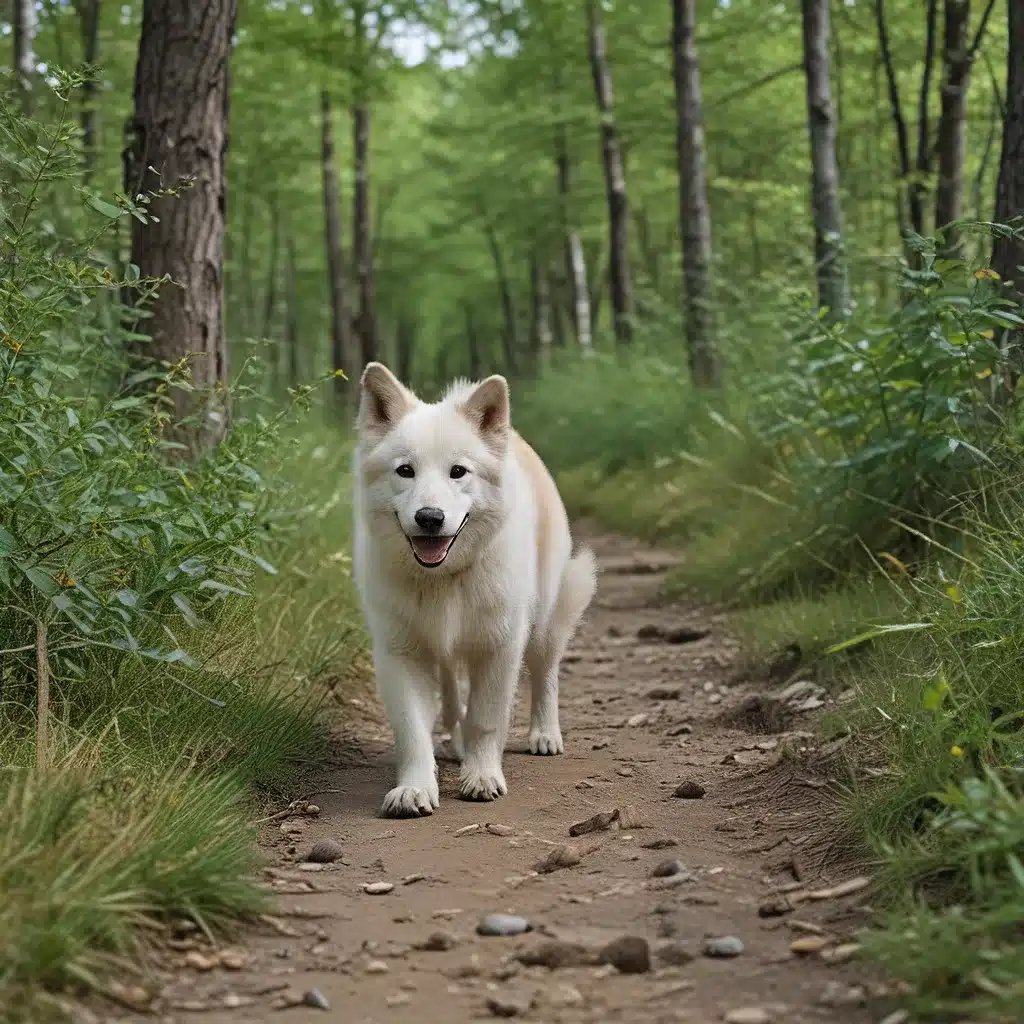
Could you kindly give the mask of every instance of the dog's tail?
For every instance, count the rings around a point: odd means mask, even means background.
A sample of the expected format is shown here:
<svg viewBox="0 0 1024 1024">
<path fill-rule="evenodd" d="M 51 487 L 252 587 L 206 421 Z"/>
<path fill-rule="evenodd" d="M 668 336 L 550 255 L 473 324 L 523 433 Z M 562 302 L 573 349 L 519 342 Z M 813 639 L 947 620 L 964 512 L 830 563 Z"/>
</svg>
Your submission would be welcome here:
<svg viewBox="0 0 1024 1024">
<path fill-rule="evenodd" d="M 559 637 L 563 651 L 568 644 L 576 630 L 583 615 L 593 598 L 597 585 L 597 561 L 592 550 L 586 546 L 579 548 L 567 564 L 562 579 L 552 618 L 552 624 Z"/>
</svg>

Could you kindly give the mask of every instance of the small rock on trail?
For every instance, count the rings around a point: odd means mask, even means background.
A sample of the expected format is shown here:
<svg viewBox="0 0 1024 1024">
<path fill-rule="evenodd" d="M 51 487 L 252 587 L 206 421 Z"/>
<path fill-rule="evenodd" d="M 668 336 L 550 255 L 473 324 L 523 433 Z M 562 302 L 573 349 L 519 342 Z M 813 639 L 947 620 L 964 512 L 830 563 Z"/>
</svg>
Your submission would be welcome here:
<svg viewBox="0 0 1024 1024">
<path fill-rule="evenodd" d="M 601 950 L 599 958 L 602 963 L 611 964 L 621 973 L 630 974 L 647 973 L 651 967 L 650 951 L 648 941 L 642 937 L 626 935 L 612 941 Z"/>
<path fill-rule="evenodd" d="M 675 797 L 683 799 L 702 799 L 707 791 L 701 783 L 691 779 L 687 779 L 680 783 L 675 790 L 673 794 Z"/>
<path fill-rule="evenodd" d="M 740 938 L 733 936 L 723 936 L 706 939 L 703 950 L 705 956 L 713 958 L 732 958 L 740 956 L 744 952 L 745 946 Z"/>
<path fill-rule="evenodd" d="M 531 931 L 533 926 L 527 919 L 514 915 L 496 913 L 485 916 L 478 924 L 476 930 L 480 936 L 510 936 L 522 934 Z"/>
</svg>

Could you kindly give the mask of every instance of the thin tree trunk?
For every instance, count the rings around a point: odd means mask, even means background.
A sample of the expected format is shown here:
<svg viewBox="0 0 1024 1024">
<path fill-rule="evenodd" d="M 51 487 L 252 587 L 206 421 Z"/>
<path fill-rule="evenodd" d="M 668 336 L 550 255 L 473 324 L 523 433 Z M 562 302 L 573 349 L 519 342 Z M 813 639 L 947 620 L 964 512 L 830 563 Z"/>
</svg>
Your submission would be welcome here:
<svg viewBox="0 0 1024 1024">
<path fill-rule="evenodd" d="M 886 74 L 891 114 L 896 131 L 899 163 L 899 177 L 904 184 L 909 181 L 911 166 L 908 130 L 903 113 L 896 74 L 889 45 L 887 25 L 883 0 L 874 0 L 875 18 L 882 64 Z M 922 214 L 911 207 L 911 224 L 915 231 L 921 231 Z"/>
<path fill-rule="evenodd" d="M 548 277 L 536 245 L 531 250 L 531 287 L 532 309 L 531 342 L 535 363 L 535 370 L 541 372 L 549 366 L 552 341 L 552 331 L 550 317 L 550 297 L 548 291 Z"/>
<path fill-rule="evenodd" d="M 564 123 L 560 125 L 556 136 L 556 161 L 560 204 L 562 212 L 565 252 L 566 276 L 571 298 L 570 313 L 578 345 L 587 353 L 592 349 L 592 335 L 590 297 L 587 283 L 586 260 L 578 231 L 573 224 L 572 209 L 571 166 Z"/>
<path fill-rule="evenodd" d="M 831 99 L 829 49 L 830 19 L 829 0 L 802 0 L 804 61 L 805 65 L 808 121 L 812 168 L 812 207 L 815 229 L 815 253 L 819 306 L 827 309 L 830 320 L 846 317 L 848 309 L 848 289 L 843 247 L 844 228 L 840 196 L 839 172 L 836 149 L 836 125 Z"/>
<path fill-rule="evenodd" d="M 943 52 L 944 70 L 941 94 L 941 110 L 937 144 L 939 169 L 935 215 L 937 228 L 944 228 L 963 217 L 965 198 L 965 168 L 967 144 L 967 100 L 972 66 L 995 1 L 988 2 L 973 43 L 967 42 L 970 17 L 970 0 L 945 0 Z M 957 228 L 948 228 L 944 233 L 943 253 L 948 256 L 959 255 L 963 246 Z M 987 165 L 988 145 L 982 163 Z"/>
<path fill-rule="evenodd" d="M 503 325 L 502 338 L 506 369 L 513 374 L 517 371 L 518 335 L 515 311 L 511 288 L 498 238 L 492 225 L 488 224 L 485 229 L 495 268 L 503 317 Z"/>
<path fill-rule="evenodd" d="M 472 306 L 468 301 L 465 305 L 465 324 L 470 380 L 475 381 L 480 380 L 482 376 L 482 366 L 478 334 Z"/>
<path fill-rule="evenodd" d="M 982 155 L 972 188 L 974 215 L 975 220 L 979 221 L 983 220 L 983 194 L 984 184 L 988 173 L 996 136 L 1002 114 L 1002 103 L 996 86 L 993 81 L 993 93 L 987 133 Z"/>
<path fill-rule="evenodd" d="M 279 204 L 275 196 L 270 203 L 271 228 L 270 259 L 267 275 L 267 281 L 264 293 L 264 305 L 262 331 L 262 335 L 265 339 L 270 337 L 277 303 L 277 291 L 278 269 L 280 242 L 280 213 Z"/>
<path fill-rule="evenodd" d="M 403 313 L 399 315 L 396 332 L 397 362 L 397 371 L 400 381 L 410 385 L 411 379 L 415 341 L 415 323 L 407 314 Z"/>
<path fill-rule="evenodd" d="M 1009 40 L 1007 66 L 1006 107 L 994 218 L 997 223 L 1006 224 L 1015 218 L 1024 216 L 1024 10 L 1016 0 L 1008 0 Z M 999 275 L 1011 297 L 1019 302 L 1024 296 L 1024 287 L 1018 267 L 1024 264 L 1024 245 L 1017 237 L 1000 235 L 993 244 L 992 267 Z M 1019 353 L 1014 352 L 1016 366 L 1008 373 L 1007 388 L 1012 396 L 1020 372 Z M 1021 333 L 1015 332 L 1004 341 L 1007 348 L 1017 348 Z"/>
<path fill-rule="evenodd" d="M 82 84 L 81 93 L 80 124 L 82 132 L 82 153 L 85 184 L 90 182 L 94 169 L 96 152 L 97 84 L 95 78 L 90 75 Z M 94 67 L 98 59 L 99 47 L 99 31 L 101 0 L 79 0 L 77 7 L 81 30 L 83 49 L 83 62 Z"/>
<path fill-rule="evenodd" d="M 352 108 L 354 176 L 353 213 L 353 249 L 359 299 L 358 328 L 362 366 L 376 360 L 378 348 L 377 328 L 374 297 L 372 224 L 370 206 L 369 171 L 369 138 L 371 115 L 368 103 L 359 101 Z"/>
<path fill-rule="evenodd" d="M 616 341 L 628 343 L 632 336 L 633 297 L 629 257 L 629 206 L 622 152 L 615 122 L 614 109 L 613 81 L 606 51 L 605 32 L 600 10 L 600 0 L 587 0 L 589 55 L 598 109 L 601 117 L 600 127 L 603 165 L 609 215 L 609 238 L 608 271 Z"/>
<path fill-rule="evenodd" d="M 695 40 L 696 26 L 696 0 L 672 0 L 673 27 L 672 45 L 677 119 L 677 150 L 681 232 L 686 310 L 686 329 L 690 369 L 693 382 L 700 387 L 715 387 L 721 383 L 721 367 L 716 348 L 712 288 L 712 249 L 710 208 L 708 198 L 701 81 Z"/>
<path fill-rule="evenodd" d="M 205 407 L 197 410 L 192 393 L 177 388 L 174 393 L 178 418 L 201 412 L 197 420 L 179 432 L 194 451 L 219 442 L 229 424 L 228 361 L 223 305 L 223 266 L 226 202 L 225 163 L 228 140 L 229 60 L 237 0 L 145 0 L 135 80 L 131 143 L 126 158 L 126 193 L 151 192 L 192 177 L 195 183 L 176 196 L 155 198 L 151 207 L 154 217 L 145 225 L 132 221 L 131 260 L 146 278 L 167 276 L 177 284 L 162 288 L 151 309 L 149 354 L 172 365 L 197 354 L 191 365 L 192 382 Z"/>
<path fill-rule="evenodd" d="M 33 82 L 36 66 L 34 47 L 37 24 L 34 0 L 13 0 L 12 20 L 13 52 L 13 64 L 17 83 L 21 96 L 23 107 L 26 112 L 31 112 Z"/>
<path fill-rule="evenodd" d="M 931 171 L 932 144 L 929 119 L 929 105 L 931 98 L 931 80 L 934 63 L 935 45 L 937 26 L 937 0 L 928 0 L 926 16 L 926 34 L 924 60 L 918 106 L 918 132 L 915 179 L 909 184 L 908 197 L 911 219 L 915 231 L 919 234 L 924 234 L 926 230 L 925 216 L 926 180 Z"/>
<path fill-rule="evenodd" d="M 344 300 L 343 249 L 338 179 L 333 138 L 333 119 L 330 95 L 326 89 L 321 91 L 322 165 L 322 177 L 324 200 L 329 293 L 331 302 L 331 352 L 333 368 L 345 369 L 354 380 L 359 370 L 350 356 L 349 324 Z M 335 394 L 342 401 L 346 393 L 343 380 L 339 376 L 335 382 Z"/>
<path fill-rule="evenodd" d="M 298 384 L 300 375 L 298 286 L 295 239 L 290 231 L 287 238 L 287 259 L 286 280 L 287 284 L 286 301 L 286 343 L 288 362 L 288 381 L 290 386 L 294 387 Z"/>
</svg>

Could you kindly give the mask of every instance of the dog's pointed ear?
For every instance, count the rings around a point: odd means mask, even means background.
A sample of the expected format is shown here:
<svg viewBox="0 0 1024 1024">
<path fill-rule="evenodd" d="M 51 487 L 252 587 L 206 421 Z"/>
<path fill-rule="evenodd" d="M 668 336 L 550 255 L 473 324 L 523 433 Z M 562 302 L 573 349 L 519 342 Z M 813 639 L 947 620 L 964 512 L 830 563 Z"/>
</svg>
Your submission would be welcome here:
<svg viewBox="0 0 1024 1024">
<path fill-rule="evenodd" d="M 508 383 L 502 375 L 492 375 L 477 385 L 461 405 L 461 410 L 474 424 L 485 441 L 495 441 L 503 443 L 507 437 L 510 427 L 510 404 Z"/>
<path fill-rule="evenodd" d="M 360 402 L 357 423 L 360 434 L 373 436 L 384 434 L 416 405 L 416 397 L 401 384 L 386 366 L 378 362 L 370 362 L 365 368 L 360 379 Z"/>
</svg>

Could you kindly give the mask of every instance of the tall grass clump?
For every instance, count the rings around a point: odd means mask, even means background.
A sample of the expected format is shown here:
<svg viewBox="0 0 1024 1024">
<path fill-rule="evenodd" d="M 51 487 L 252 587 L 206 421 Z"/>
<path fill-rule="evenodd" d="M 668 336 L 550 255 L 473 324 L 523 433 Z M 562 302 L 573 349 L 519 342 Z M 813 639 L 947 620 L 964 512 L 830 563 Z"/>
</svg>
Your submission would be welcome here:
<svg viewBox="0 0 1024 1024">
<path fill-rule="evenodd" d="M 308 403 L 309 387 L 295 390 L 288 411 L 270 416 L 245 391 L 243 366 L 234 423 L 222 444 L 195 458 L 177 441 L 173 393 L 191 387 L 188 363 L 158 366 L 145 358 L 146 337 L 131 330 L 119 297 L 127 286 L 147 297 L 160 285 L 110 258 L 112 234 L 131 217 L 146 219 L 145 205 L 123 197 L 101 197 L 82 186 L 69 103 L 78 78 L 54 74 L 59 112 L 53 124 L 34 122 L 0 98 L 0 628 L 0 1006 L 9 1019 L 43 1020 L 67 986 L 104 985 L 105 967 L 132 951 L 167 918 L 190 918 L 211 929 L 265 905 L 266 895 L 256 882 L 252 828 L 254 788 L 284 790 L 325 739 L 316 711 L 328 679 L 345 678 L 359 649 L 344 555 L 348 517 L 337 513 L 344 486 L 344 446 L 296 436 L 286 427 L 293 411 Z"/>
</svg>

